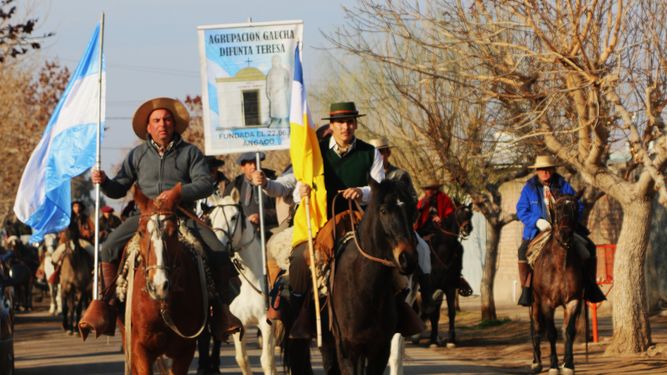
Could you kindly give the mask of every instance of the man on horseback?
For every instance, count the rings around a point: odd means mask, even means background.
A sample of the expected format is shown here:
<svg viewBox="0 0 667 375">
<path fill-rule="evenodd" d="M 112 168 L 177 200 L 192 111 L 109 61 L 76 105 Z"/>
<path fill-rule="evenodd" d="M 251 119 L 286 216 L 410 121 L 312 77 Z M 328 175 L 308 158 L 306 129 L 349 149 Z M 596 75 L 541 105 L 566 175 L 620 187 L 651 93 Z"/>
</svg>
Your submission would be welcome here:
<svg viewBox="0 0 667 375">
<path fill-rule="evenodd" d="M 442 229 L 442 225 L 449 216 L 455 213 L 455 207 L 453 201 L 447 194 L 440 190 L 442 183 L 434 178 L 430 178 L 422 187 L 424 194 L 419 200 L 417 206 L 418 216 L 415 225 L 415 229 L 422 237 L 427 238 L 433 233 L 432 230 Z M 462 269 L 463 249 L 461 246 L 460 251 L 456 257 L 458 263 L 455 265 L 455 269 L 459 271 L 459 278 L 457 288 L 462 296 L 470 296 L 472 293 L 472 288 L 460 273 Z"/>
<path fill-rule="evenodd" d="M 437 306 L 437 301 L 443 297 L 443 291 L 439 289 L 434 291 L 433 284 L 431 277 L 431 264 L 430 251 L 426 242 L 419 240 L 417 242 L 417 248 L 419 263 L 419 267 L 416 273 L 422 296 L 422 312 L 429 315 Z M 370 143 L 377 149 L 381 156 L 386 179 L 395 181 L 401 184 L 408 193 L 411 200 L 407 205 L 411 208 L 416 208 L 418 203 L 417 194 L 415 190 L 410 176 L 407 171 L 401 169 L 393 165 L 389 161 L 392 147 L 386 138 L 372 139 Z M 408 219 L 410 223 L 414 223 L 417 218 L 417 214 L 416 210 L 411 209 L 412 215 Z"/>
<path fill-rule="evenodd" d="M 384 170 L 380 153 L 371 145 L 357 138 L 355 132 L 358 126 L 357 119 L 365 115 L 358 112 L 354 102 L 341 102 L 331 104 L 329 117 L 323 119 L 330 121 L 331 135 L 324 138 L 319 143 L 324 165 L 324 177 L 327 194 L 327 213 L 329 217 L 348 210 L 347 200 L 360 200 L 363 206 L 369 202 L 371 191 L 368 181 L 369 177 L 379 182 L 385 179 Z M 299 311 L 310 285 L 310 272 L 304 256 L 307 250 L 307 243 L 303 243 L 296 246 L 293 250 L 290 258 L 289 273 L 289 282 L 296 311 Z M 290 334 L 292 338 L 310 338 L 309 331 L 309 312 L 304 310 L 299 312 L 297 320 L 294 324 Z M 297 203 L 310 194 L 311 187 L 298 181 L 295 191 L 294 199 Z M 422 324 L 413 313 L 415 322 L 406 325 L 418 326 Z M 334 208 L 334 199 L 339 193 L 342 199 L 336 200 Z"/>
<path fill-rule="evenodd" d="M 532 302 L 532 292 L 530 286 L 530 271 L 526 256 L 527 251 L 532 240 L 541 232 L 551 230 L 555 200 L 554 196 L 560 194 L 570 194 L 575 195 L 574 189 L 563 177 L 556 172 L 557 163 L 550 155 L 541 155 L 536 158 L 535 164 L 529 167 L 535 170 L 535 175 L 527 181 L 523 188 L 516 207 L 517 215 L 524 226 L 522 242 L 518 250 L 518 259 L 519 275 L 522 291 L 518 304 L 524 306 L 530 306 Z M 575 231 L 575 245 L 580 249 L 580 253 L 587 253 L 588 257 L 584 267 L 585 273 L 584 277 L 585 289 L 584 299 L 594 303 L 602 301 L 606 299 L 595 280 L 596 268 L 596 249 L 594 244 L 588 237 L 589 231 L 580 222 Z M 578 201 L 578 215 L 580 219 L 583 212 L 583 204 Z"/>
<path fill-rule="evenodd" d="M 211 194 L 215 187 L 202 153 L 197 147 L 184 141 L 180 134 L 189 126 L 189 115 L 186 108 L 180 101 L 169 98 L 156 98 L 143 103 L 135 112 L 132 123 L 135 134 L 145 142 L 130 151 L 117 175 L 112 180 L 101 170 L 93 170 L 91 174 L 93 183 L 100 184 L 103 192 L 111 198 L 117 199 L 125 196 L 128 190 L 136 183 L 139 189 L 147 196 L 158 201 L 168 199 L 167 191 L 179 183 L 182 183 L 181 206 L 187 210 L 194 208 L 194 202 Z M 93 301 L 80 323 L 81 331 L 88 332 L 94 328 L 99 334 L 114 335 L 117 308 L 115 304 L 112 287 L 116 277 L 120 255 L 128 240 L 134 236 L 139 224 L 139 214 L 128 218 L 110 234 L 101 249 L 100 263 L 104 290 L 103 300 Z M 229 260 L 229 255 L 211 229 L 190 218 L 184 218 L 186 227 L 199 238 L 207 249 L 209 264 L 215 271 L 221 263 Z M 215 335 L 220 336 L 239 327 L 238 320 L 229 313 L 228 306 L 219 298 L 211 302 L 213 310 L 212 324 L 216 324 Z M 221 296 L 228 294 L 224 292 L 228 284 L 216 280 L 216 288 Z"/>
</svg>

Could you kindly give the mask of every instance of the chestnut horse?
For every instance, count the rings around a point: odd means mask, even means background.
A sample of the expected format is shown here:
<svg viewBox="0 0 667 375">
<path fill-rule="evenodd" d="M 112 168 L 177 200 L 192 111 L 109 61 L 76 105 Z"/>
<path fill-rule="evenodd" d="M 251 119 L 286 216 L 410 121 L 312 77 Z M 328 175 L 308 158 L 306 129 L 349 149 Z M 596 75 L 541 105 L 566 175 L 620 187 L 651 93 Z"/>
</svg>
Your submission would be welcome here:
<svg viewBox="0 0 667 375">
<path fill-rule="evenodd" d="M 532 369 L 536 374 L 542 370 L 540 345 L 541 338 L 545 331 L 550 342 L 551 353 L 549 374 L 559 374 L 558 361 L 556 346 L 557 333 L 554 321 L 554 313 L 557 307 L 564 306 L 564 318 L 563 322 L 565 345 L 564 364 L 560 374 L 574 374 L 573 345 L 576 333 L 576 321 L 581 312 L 583 305 L 583 267 L 584 261 L 580 258 L 575 244 L 574 233 L 577 217 L 577 198 L 572 195 L 562 195 L 555 200 L 551 237 L 533 263 L 533 302 L 530 309 L 531 323 L 531 334 L 533 346 L 533 360 Z"/>
<path fill-rule="evenodd" d="M 439 225 L 429 221 L 419 233 L 429 242 L 431 250 L 432 276 L 434 288 L 443 290 L 447 301 L 449 326 L 446 347 L 455 347 L 456 343 L 455 321 L 456 313 L 456 294 L 462 267 L 462 260 L 463 248 L 459 237 L 467 237 L 473 230 L 471 219 L 473 215 L 472 204 L 466 204 L 456 205 L 454 213 L 450 215 Z M 442 301 L 439 301 L 435 310 L 427 316 L 431 323 L 430 346 L 441 346 L 443 343 L 439 336 L 438 330 Z M 418 341 L 413 338 L 413 342 Z"/>
<path fill-rule="evenodd" d="M 179 232 L 179 222 L 176 211 L 181 192 L 181 184 L 168 191 L 168 198 L 160 201 L 151 201 L 139 189 L 135 189 L 135 201 L 141 213 L 138 230 L 138 264 L 134 272 L 134 283 L 131 296 L 128 294 L 128 301 L 133 301 L 125 309 L 131 309 L 131 327 L 128 331 L 131 335 L 130 344 L 130 348 L 126 348 L 126 361 L 129 355 L 132 374 L 152 374 L 152 365 L 159 356 L 165 355 L 173 360 L 170 374 L 187 374 L 189 366 L 194 355 L 197 337 L 206 323 L 208 308 L 206 285 L 202 285 L 201 274 L 203 270 L 199 254 L 183 241 Z M 133 238 L 127 248 L 132 246 Z"/>
</svg>

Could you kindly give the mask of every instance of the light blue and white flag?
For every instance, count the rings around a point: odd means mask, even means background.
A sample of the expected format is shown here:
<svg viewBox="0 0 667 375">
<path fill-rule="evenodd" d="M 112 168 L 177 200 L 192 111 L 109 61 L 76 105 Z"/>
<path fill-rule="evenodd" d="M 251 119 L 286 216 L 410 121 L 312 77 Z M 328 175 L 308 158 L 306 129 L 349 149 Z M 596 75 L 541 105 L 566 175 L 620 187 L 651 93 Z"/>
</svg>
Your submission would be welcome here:
<svg viewBox="0 0 667 375">
<path fill-rule="evenodd" d="M 41 140 L 33 152 L 24 170 L 14 205 L 14 211 L 18 219 L 34 229 L 30 242 L 39 242 L 45 234 L 61 230 L 69 226 L 71 211 L 70 180 L 93 166 L 96 160 L 96 154 L 98 121 L 101 117 L 100 131 L 104 128 L 105 100 L 105 69 L 102 63 L 102 79 L 100 85 L 100 25 L 98 24 L 83 56 L 69 82 L 47 125 Z"/>
</svg>

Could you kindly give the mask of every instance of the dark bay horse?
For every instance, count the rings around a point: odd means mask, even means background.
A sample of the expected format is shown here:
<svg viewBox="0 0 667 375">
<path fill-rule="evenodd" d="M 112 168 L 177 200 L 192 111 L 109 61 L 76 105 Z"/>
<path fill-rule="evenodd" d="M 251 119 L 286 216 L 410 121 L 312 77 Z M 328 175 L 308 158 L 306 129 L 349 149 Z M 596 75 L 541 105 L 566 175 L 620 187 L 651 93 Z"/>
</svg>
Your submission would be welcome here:
<svg viewBox="0 0 667 375">
<path fill-rule="evenodd" d="M 345 238 L 342 250 L 335 261 L 329 282 L 330 316 L 323 321 L 331 320 L 331 332 L 325 333 L 322 352 L 327 373 L 358 374 L 383 374 L 389 356 L 391 339 L 397 331 L 398 319 L 396 292 L 393 281 L 394 272 L 411 273 L 417 265 L 414 234 L 406 213 L 406 196 L 400 184 L 387 180 L 377 183 L 371 179 L 369 184 L 371 188 L 371 199 L 357 228 L 349 231 Z"/>
<path fill-rule="evenodd" d="M 557 307 L 564 306 L 564 318 L 563 325 L 565 344 L 564 365 L 559 374 L 570 374 L 574 374 L 573 345 L 576 333 L 576 321 L 581 312 L 583 305 L 583 266 L 584 262 L 580 257 L 575 244 L 574 232 L 577 218 L 577 198 L 572 195 L 562 195 L 556 199 L 554 207 L 553 226 L 551 237 L 544 246 L 541 252 L 534 261 L 532 281 L 533 291 L 533 303 L 530 309 L 531 323 L 531 334 L 533 345 L 533 360 L 532 369 L 536 374 L 542 370 L 540 344 L 542 335 L 546 332 L 551 347 L 549 374 L 558 374 L 558 357 L 556 349 L 557 332 L 554 321 L 554 313 Z"/>
<path fill-rule="evenodd" d="M 7 283 L 13 286 L 15 291 L 14 308 L 17 311 L 23 310 L 28 311 L 32 310 L 32 292 L 35 279 L 35 274 L 39 264 L 39 260 L 36 248 L 24 243 L 16 236 L 10 236 L 7 241 L 7 249 L 9 252 L 5 258 L 5 262 L 10 272 L 11 276 Z"/>
<path fill-rule="evenodd" d="M 176 211 L 181 192 L 181 184 L 168 191 L 168 199 L 157 201 L 150 201 L 139 189 L 135 189 L 135 201 L 140 210 L 141 214 L 138 230 L 139 261 L 134 273 L 133 294 L 127 298 L 133 302 L 125 308 L 131 309 L 130 348 L 126 348 L 126 359 L 130 358 L 132 374 L 152 374 L 152 365 L 160 355 L 165 355 L 173 360 L 170 374 L 186 374 L 194 354 L 197 337 L 206 324 L 208 312 L 207 290 L 200 277 L 203 270 L 198 255 L 180 240 L 178 219 L 176 215 Z M 127 334 L 121 326 L 121 333 Z"/>
<path fill-rule="evenodd" d="M 93 246 L 86 241 L 82 241 L 78 238 L 72 237 L 69 228 L 60 233 L 59 245 L 55 253 L 61 253 L 62 261 L 60 271 L 60 283 L 62 312 L 63 318 L 62 324 L 64 329 L 68 334 L 73 335 L 77 326 L 82 313 L 85 297 L 92 294 L 92 280 L 93 260 L 83 246 Z"/>
<path fill-rule="evenodd" d="M 454 347 L 456 343 L 455 321 L 456 313 L 456 294 L 462 267 L 462 260 L 463 248 L 459 237 L 467 237 L 473 230 L 471 219 L 473 215 L 472 203 L 467 205 L 463 204 L 456 205 L 454 213 L 445 218 L 443 222 L 439 225 L 430 221 L 426 223 L 419 234 L 428 242 L 431 249 L 431 259 L 432 269 L 431 274 L 434 289 L 442 289 L 447 300 L 449 325 L 447 341 L 447 347 Z M 431 323 L 430 344 L 434 346 L 444 345 L 439 336 L 438 329 L 442 301 L 440 301 L 434 311 L 427 316 Z"/>
</svg>

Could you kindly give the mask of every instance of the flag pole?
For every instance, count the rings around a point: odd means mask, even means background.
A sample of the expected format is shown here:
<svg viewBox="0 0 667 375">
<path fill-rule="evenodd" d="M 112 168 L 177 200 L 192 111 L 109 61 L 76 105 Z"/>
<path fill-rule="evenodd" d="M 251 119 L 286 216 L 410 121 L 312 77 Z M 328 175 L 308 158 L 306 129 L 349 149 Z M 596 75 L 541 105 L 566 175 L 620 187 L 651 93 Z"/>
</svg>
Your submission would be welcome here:
<svg viewBox="0 0 667 375">
<path fill-rule="evenodd" d="M 318 348 L 322 348 L 322 339 L 321 316 L 318 292 L 316 269 L 315 265 L 316 261 L 314 251 L 311 217 L 310 212 L 310 196 L 306 196 L 304 200 L 308 232 L 308 247 L 310 262 L 311 279 L 313 287 L 313 295 L 315 307 L 316 322 L 317 344 Z"/>
<path fill-rule="evenodd" d="M 99 89 L 98 112 L 98 116 L 96 138 L 96 155 L 95 170 L 101 170 L 101 136 L 102 108 L 103 100 L 102 96 L 103 72 L 103 56 L 104 36 L 105 14 L 102 12 L 100 23 L 99 56 L 99 64 L 98 81 Z M 99 274 L 98 270 L 99 266 L 99 227 L 100 205 L 100 185 L 95 183 L 95 224 L 94 247 L 94 263 L 93 300 L 97 300 L 99 296 L 98 289 L 98 282 Z"/>
<path fill-rule="evenodd" d="M 260 227 L 260 240 L 262 260 L 262 270 L 263 276 L 261 280 L 261 287 L 264 294 L 265 309 L 268 310 L 269 304 L 269 296 L 267 274 L 267 259 L 265 239 L 265 233 L 264 231 L 265 227 L 263 209 L 263 189 L 261 185 L 257 185 L 258 192 Z M 257 171 L 261 172 L 261 168 L 260 151 L 255 152 Z"/>
</svg>

